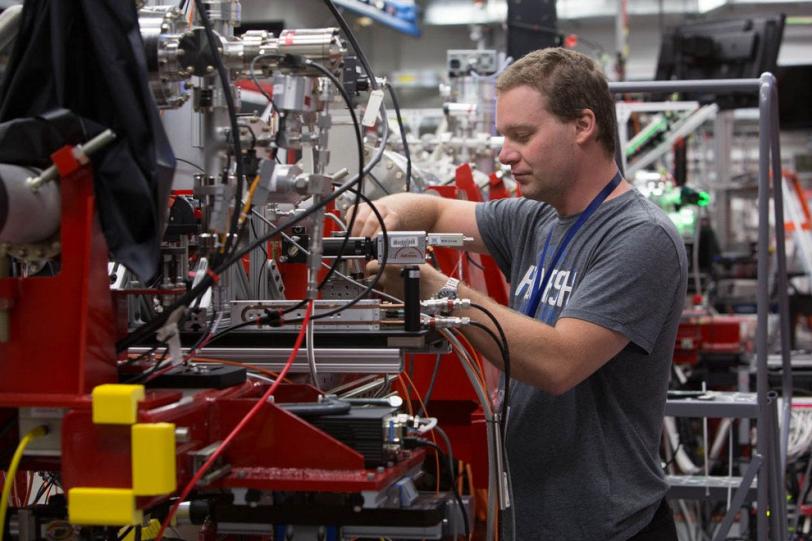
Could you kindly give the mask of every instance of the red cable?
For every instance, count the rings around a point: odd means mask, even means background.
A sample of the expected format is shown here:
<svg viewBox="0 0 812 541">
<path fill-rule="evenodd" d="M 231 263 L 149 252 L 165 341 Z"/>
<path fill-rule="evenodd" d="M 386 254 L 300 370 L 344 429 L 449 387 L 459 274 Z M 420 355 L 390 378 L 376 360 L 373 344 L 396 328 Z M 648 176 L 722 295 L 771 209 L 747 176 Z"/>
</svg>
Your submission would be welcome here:
<svg viewBox="0 0 812 541">
<path fill-rule="evenodd" d="M 314 301 L 310 300 L 303 320 L 301 324 L 301 328 L 286 364 L 276 380 L 238 424 L 232 430 L 215 451 L 196 473 L 185 487 L 165 518 L 154 541 L 161 541 L 165 530 L 176 513 L 180 505 L 186 498 L 206 472 L 214 463 L 232 442 L 240 431 L 252 420 L 273 394 L 288 372 L 297 356 L 305 335 L 305 330 L 309 322 L 312 313 Z"/>
</svg>

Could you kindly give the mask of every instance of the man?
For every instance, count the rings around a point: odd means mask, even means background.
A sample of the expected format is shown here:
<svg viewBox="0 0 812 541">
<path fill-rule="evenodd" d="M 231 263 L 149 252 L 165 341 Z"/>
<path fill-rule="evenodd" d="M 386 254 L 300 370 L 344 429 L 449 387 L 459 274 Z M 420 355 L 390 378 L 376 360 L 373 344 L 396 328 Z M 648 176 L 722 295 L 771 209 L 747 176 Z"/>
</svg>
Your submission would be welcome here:
<svg viewBox="0 0 812 541">
<path fill-rule="evenodd" d="M 427 267 L 421 273 L 425 298 L 445 288 L 488 308 L 502 324 L 509 343 L 512 377 L 506 441 L 513 491 L 513 513 L 505 522 L 505 538 L 524 540 L 676 540 L 673 520 L 664 498 L 666 487 L 658 451 L 671 358 L 687 283 L 687 264 L 682 241 L 665 215 L 621 178 L 614 161 L 616 124 L 613 100 L 605 78 L 588 57 L 566 49 L 548 49 L 528 54 L 507 69 L 497 81 L 497 127 L 505 139 L 498 159 L 509 165 L 524 197 L 479 204 L 414 194 L 397 194 L 375 203 L 391 229 L 461 232 L 474 238 L 471 249 L 492 255 L 511 283 L 511 308 L 505 308 L 486 296 Z M 493 340 L 473 327 L 463 332 L 492 363 L 502 362 Z M 354 233 L 371 237 L 379 228 L 368 207 L 361 207 Z M 492 325 L 474 310 L 455 313 Z"/>
</svg>

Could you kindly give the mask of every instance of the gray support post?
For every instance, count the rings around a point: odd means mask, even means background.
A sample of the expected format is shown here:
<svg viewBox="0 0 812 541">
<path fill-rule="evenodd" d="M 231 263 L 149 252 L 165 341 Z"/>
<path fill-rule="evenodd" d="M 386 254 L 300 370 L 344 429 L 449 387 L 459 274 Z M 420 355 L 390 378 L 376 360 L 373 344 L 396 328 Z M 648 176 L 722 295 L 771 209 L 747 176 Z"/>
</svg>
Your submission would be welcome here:
<svg viewBox="0 0 812 541">
<path fill-rule="evenodd" d="M 769 411 L 771 424 L 769 434 L 771 455 L 768 462 L 770 470 L 771 514 L 771 538 L 777 541 L 786 541 L 788 524 L 786 507 L 784 471 L 780 455 L 780 440 L 778 428 L 778 398 L 775 392 L 771 392 L 769 397 L 770 403 Z"/>
<path fill-rule="evenodd" d="M 782 386 L 783 408 L 782 415 L 780 450 L 781 470 L 785 472 L 786 464 L 793 390 L 791 360 L 790 321 L 784 220 L 783 197 L 783 179 L 780 146 L 778 99 L 776 81 L 772 74 L 766 73 L 762 75 L 763 86 L 769 89 L 771 127 L 769 134 L 771 141 L 770 153 L 772 168 L 772 177 L 774 185 L 774 207 L 776 230 L 777 280 L 776 280 L 779 305 L 782 364 Z"/>
<path fill-rule="evenodd" d="M 750 463 L 742 478 L 742 482 L 735 492 L 730 505 L 723 519 L 713 537 L 713 541 L 724 541 L 727 537 L 727 535 L 738 511 L 744 504 L 745 498 L 757 473 L 762 465 L 763 460 L 761 455 L 756 454 L 751 457 Z"/>
<path fill-rule="evenodd" d="M 717 80 L 700 80 L 666 81 L 622 82 L 609 82 L 609 88 L 612 93 L 661 93 L 684 92 L 716 92 L 723 93 L 727 92 L 755 93 L 761 83 L 760 79 L 721 79 Z"/>
<path fill-rule="evenodd" d="M 769 159 L 770 145 L 769 134 L 771 129 L 769 83 L 765 82 L 759 86 L 759 126 L 760 130 L 759 145 L 758 205 L 759 223 L 757 249 L 757 319 L 756 340 L 757 398 L 759 406 L 757 452 L 766 458 L 767 466 L 759 472 L 758 480 L 757 537 L 758 541 L 766 541 L 769 527 L 767 517 L 770 475 L 770 461 L 768 429 L 770 425 L 767 393 L 768 387 L 767 359 L 768 355 L 769 273 L 769 208 L 770 204 Z"/>
</svg>

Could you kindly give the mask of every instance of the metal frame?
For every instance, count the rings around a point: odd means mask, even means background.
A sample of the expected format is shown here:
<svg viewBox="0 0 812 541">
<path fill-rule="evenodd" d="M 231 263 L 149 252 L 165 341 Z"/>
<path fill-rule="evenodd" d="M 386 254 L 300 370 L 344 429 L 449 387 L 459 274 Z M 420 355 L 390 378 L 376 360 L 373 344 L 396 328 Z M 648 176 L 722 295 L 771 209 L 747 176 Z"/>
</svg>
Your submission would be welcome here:
<svg viewBox="0 0 812 541">
<path fill-rule="evenodd" d="M 786 464 L 786 454 L 792 395 L 792 381 L 789 339 L 789 312 L 787 288 L 785 234 L 782 225 L 784 221 L 778 114 L 778 97 L 775 77 L 770 73 L 763 73 L 759 79 L 739 79 L 627 82 L 609 83 L 610 91 L 616 94 L 633 93 L 709 92 L 718 93 L 757 93 L 759 101 L 759 152 L 758 203 L 759 221 L 757 270 L 758 274 L 757 303 L 756 374 L 757 417 L 759 434 L 756 459 L 760 458 L 764 461 L 758 469 L 757 506 L 757 539 L 761 541 L 769 539 L 787 539 L 787 527 L 783 477 Z M 783 372 L 782 389 L 784 407 L 781 413 L 784 422 L 780 440 L 775 442 L 777 418 L 776 397 L 768 392 L 767 360 L 769 297 L 769 218 L 771 190 L 770 176 L 778 180 L 772 184 L 776 230 L 777 279 L 781 337 L 781 351 Z M 714 538 L 722 538 L 726 533 L 720 528 Z M 722 523 L 729 528 L 731 521 L 727 517 Z"/>
</svg>

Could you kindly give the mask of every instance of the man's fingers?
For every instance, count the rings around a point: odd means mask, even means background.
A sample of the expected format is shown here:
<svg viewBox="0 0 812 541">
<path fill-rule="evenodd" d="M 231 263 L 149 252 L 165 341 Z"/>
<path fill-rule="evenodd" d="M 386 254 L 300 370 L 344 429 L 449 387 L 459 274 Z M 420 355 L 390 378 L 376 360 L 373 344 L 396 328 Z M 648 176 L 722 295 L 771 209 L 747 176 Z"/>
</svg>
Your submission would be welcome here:
<svg viewBox="0 0 812 541">
<path fill-rule="evenodd" d="M 367 204 L 362 204 L 356 207 L 352 207 L 347 210 L 346 219 L 348 224 L 352 222 L 353 214 L 356 214 L 351 233 L 354 236 L 361 236 L 367 221 L 368 217 L 371 213 L 370 209 Z"/>
<path fill-rule="evenodd" d="M 352 230 L 352 235 L 357 236 L 373 238 L 381 231 L 381 225 L 377 216 L 367 203 L 354 208 L 358 211 Z M 385 203 L 378 201 L 376 204 L 376 208 L 382 217 L 387 230 L 395 230 L 399 229 L 399 218 L 396 212 L 389 209 Z M 351 220 L 353 209 L 349 209 L 347 213 L 347 221 Z"/>
<path fill-rule="evenodd" d="M 369 276 L 373 275 L 377 273 L 380 267 L 380 263 L 376 260 L 370 260 L 366 265 L 366 275 Z"/>
</svg>

